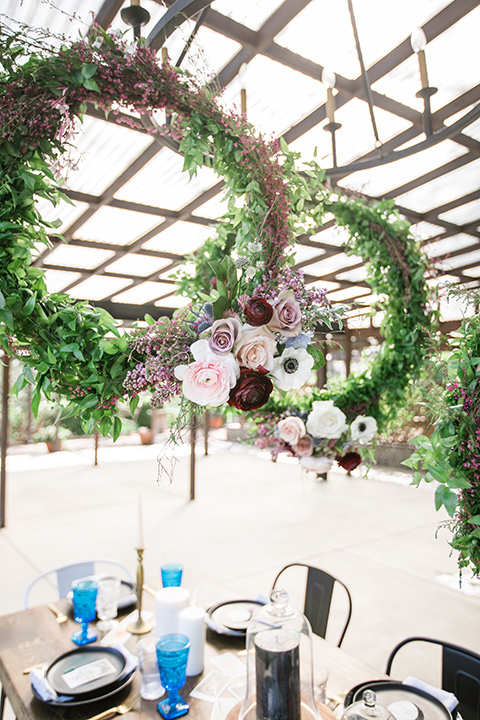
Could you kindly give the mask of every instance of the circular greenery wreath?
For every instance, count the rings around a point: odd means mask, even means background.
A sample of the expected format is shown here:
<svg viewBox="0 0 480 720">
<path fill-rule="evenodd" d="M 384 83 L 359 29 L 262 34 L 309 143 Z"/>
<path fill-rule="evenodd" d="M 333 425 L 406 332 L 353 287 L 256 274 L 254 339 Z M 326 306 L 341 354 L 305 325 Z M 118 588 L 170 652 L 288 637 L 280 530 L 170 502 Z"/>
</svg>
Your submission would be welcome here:
<svg viewBox="0 0 480 720">
<path fill-rule="evenodd" d="M 391 202 L 366 203 L 356 196 L 339 196 L 326 189 L 323 172 L 315 162 L 305 163 L 303 173 L 295 168 L 299 158 L 281 141 L 265 141 L 241 115 L 224 112 L 215 97 L 189 74 L 160 61 L 141 41 L 132 45 L 97 28 L 88 38 L 48 50 L 26 33 L 0 34 L 2 65 L 0 77 L 0 266 L 1 270 L 0 317 L 3 329 L 2 343 L 6 353 L 22 355 L 22 347 L 27 346 L 24 369 L 15 386 L 17 392 L 27 383 L 34 384 L 33 409 L 35 413 L 42 393 L 49 397 L 53 391 L 68 400 L 67 412 L 80 413 L 86 433 L 97 424 L 101 433 L 118 437 L 122 426 L 116 410 L 118 400 L 130 400 L 132 412 L 138 401 L 138 388 L 129 380 L 145 353 L 151 352 L 156 333 L 173 332 L 182 323 L 182 313 L 171 322 L 150 320 L 155 331 L 140 331 L 131 338 L 119 334 L 110 315 L 86 302 L 73 302 L 65 293 L 47 293 L 42 270 L 31 263 L 40 244 L 51 245 L 46 231 L 53 226 L 41 219 L 34 201 L 41 197 L 56 203 L 61 196 L 54 172 L 59 168 L 76 118 L 81 117 L 89 101 L 109 113 L 125 107 L 143 116 L 163 107 L 173 119 L 168 131 L 179 141 L 185 168 L 192 176 L 200 165 L 209 164 L 226 181 L 229 210 L 219 224 L 217 237 L 194 256 L 197 273 L 194 279 L 179 278 L 179 285 L 199 305 L 212 299 L 216 318 L 233 309 L 230 294 L 233 278 L 236 295 L 251 296 L 259 285 L 267 296 L 286 278 L 300 283 L 300 275 L 291 270 L 296 236 L 314 232 L 327 212 L 333 212 L 338 223 L 348 228 L 350 239 L 345 252 L 360 256 L 366 264 L 373 292 L 385 297 L 382 332 L 385 339 L 379 355 L 366 371 L 320 393 L 322 399 L 332 399 L 350 417 L 368 411 L 383 430 L 406 398 L 406 389 L 421 365 L 426 333 L 432 327 L 433 316 L 428 309 L 428 293 L 425 281 L 426 262 L 406 223 L 393 211 Z M 231 255 L 236 257 L 236 267 L 247 267 L 238 281 L 226 259 Z M 141 124 L 133 115 L 129 123 L 134 127 Z M 212 292 L 212 277 L 218 281 L 218 288 Z M 187 405 L 189 415 L 200 408 Z M 155 391 L 153 376 L 148 384 Z"/>
</svg>

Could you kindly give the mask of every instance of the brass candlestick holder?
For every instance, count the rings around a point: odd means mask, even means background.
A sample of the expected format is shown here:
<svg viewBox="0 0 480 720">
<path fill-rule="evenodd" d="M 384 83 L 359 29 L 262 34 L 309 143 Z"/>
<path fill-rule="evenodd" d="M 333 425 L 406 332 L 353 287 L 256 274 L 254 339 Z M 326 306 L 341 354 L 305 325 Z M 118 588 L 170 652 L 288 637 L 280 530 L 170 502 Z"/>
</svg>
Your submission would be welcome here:
<svg viewBox="0 0 480 720">
<path fill-rule="evenodd" d="M 144 547 L 136 548 L 138 560 L 136 579 L 136 591 L 137 599 L 138 617 L 136 621 L 131 623 L 127 628 L 128 632 L 135 635 L 141 635 L 149 633 L 153 628 L 152 624 L 143 620 L 142 617 L 142 606 L 143 584 L 144 575 L 143 566 L 143 559 Z"/>
</svg>

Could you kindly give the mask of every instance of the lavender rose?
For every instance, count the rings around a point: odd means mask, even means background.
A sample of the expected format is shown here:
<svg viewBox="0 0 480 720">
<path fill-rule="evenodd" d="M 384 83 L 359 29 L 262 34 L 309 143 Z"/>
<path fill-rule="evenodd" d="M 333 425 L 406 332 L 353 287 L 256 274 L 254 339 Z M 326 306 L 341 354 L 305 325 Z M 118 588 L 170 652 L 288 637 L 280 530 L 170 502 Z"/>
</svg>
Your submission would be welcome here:
<svg viewBox="0 0 480 720">
<path fill-rule="evenodd" d="M 307 457 L 312 455 L 314 447 L 313 440 L 309 435 L 303 435 L 298 441 L 292 448 L 296 455 L 300 457 Z"/>
<path fill-rule="evenodd" d="M 216 320 L 211 327 L 211 336 L 208 341 L 211 351 L 219 355 L 226 355 L 231 351 L 241 331 L 241 324 L 239 320 L 235 318 L 227 318 Z"/>
<path fill-rule="evenodd" d="M 297 444 L 306 433 L 305 425 L 299 417 L 294 416 L 290 416 L 278 422 L 278 427 L 280 438 L 292 446 Z"/>
<path fill-rule="evenodd" d="M 298 335 L 301 331 L 301 312 L 299 303 L 295 299 L 294 294 L 290 291 L 282 291 L 276 300 L 272 303 L 274 310 L 272 318 L 267 326 L 273 331 L 279 332 L 285 336 L 289 337 Z"/>
</svg>

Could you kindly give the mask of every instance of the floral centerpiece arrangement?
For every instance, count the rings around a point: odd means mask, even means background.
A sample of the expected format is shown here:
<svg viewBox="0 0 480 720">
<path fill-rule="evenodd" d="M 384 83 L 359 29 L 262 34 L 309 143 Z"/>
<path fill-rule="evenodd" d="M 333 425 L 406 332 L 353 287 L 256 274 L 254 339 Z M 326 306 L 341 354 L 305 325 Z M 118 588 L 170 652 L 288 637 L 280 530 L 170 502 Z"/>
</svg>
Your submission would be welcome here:
<svg viewBox="0 0 480 720">
<path fill-rule="evenodd" d="M 299 459 L 300 465 L 307 470 L 313 471 L 320 475 L 327 473 L 335 461 L 348 472 L 354 469 L 362 462 L 362 457 L 358 451 L 358 447 L 373 440 L 377 432 L 377 422 L 374 417 L 358 415 L 351 424 L 347 423 L 346 415 L 330 400 L 317 400 L 312 402 L 311 410 L 292 415 L 283 412 L 280 419 L 274 416 L 275 427 L 263 421 L 257 431 L 256 445 L 260 448 L 270 448 L 273 457 L 276 458 L 280 452 L 287 452 Z"/>
<path fill-rule="evenodd" d="M 342 307 L 332 308 L 325 295 L 325 291 L 314 288 L 307 289 L 301 276 L 287 269 L 274 288 L 262 283 L 256 286 L 251 295 L 239 294 L 246 285 L 243 273 L 231 258 L 225 257 L 221 262 L 211 263 L 215 287 L 210 298 L 196 313 L 193 305 L 178 312 L 172 320 L 161 319 L 146 329 L 137 330 L 129 341 L 133 356 L 141 359 L 126 376 L 125 386 L 131 396 L 148 389 L 153 392 L 152 404 L 161 406 L 176 395 L 181 395 L 183 408 L 190 413 L 198 413 L 205 407 L 219 408 L 229 405 L 243 412 L 256 410 L 264 406 L 274 389 L 284 392 L 302 388 L 311 376 L 312 370 L 325 362 L 313 339 L 317 324 L 339 317 L 344 311 Z"/>
</svg>

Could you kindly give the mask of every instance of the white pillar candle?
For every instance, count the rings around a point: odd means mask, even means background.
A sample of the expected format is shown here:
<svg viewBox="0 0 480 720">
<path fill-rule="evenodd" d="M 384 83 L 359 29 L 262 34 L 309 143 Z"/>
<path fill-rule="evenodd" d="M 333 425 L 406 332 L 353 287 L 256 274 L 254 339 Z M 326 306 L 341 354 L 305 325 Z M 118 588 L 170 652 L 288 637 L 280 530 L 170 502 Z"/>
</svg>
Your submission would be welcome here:
<svg viewBox="0 0 480 720">
<path fill-rule="evenodd" d="M 186 671 L 187 676 L 199 675 L 204 670 L 204 650 L 206 637 L 205 612 L 201 607 L 189 606 L 180 611 L 178 618 L 178 632 L 187 636 L 190 641 L 190 647 Z"/>
<path fill-rule="evenodd" d="M 144 548 L 144 538 L 143 523 L 142 502 L 142 498 L 139 493 L 138 500 L 138 531 L 137 548 Z"/>
<path fill-rule="evenodd" d="M 186 588 L 180 587 L 167 587 L 158 591 L 155 596 L 156 616 L 156 627 L 155 629 L 157 637 L 161 637 L 166 634 L 174 633 L 178 632 L 178 618 L 179 612 L 187 607 L 190 597 L 190 593 Z"/>
</svg>

